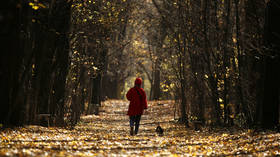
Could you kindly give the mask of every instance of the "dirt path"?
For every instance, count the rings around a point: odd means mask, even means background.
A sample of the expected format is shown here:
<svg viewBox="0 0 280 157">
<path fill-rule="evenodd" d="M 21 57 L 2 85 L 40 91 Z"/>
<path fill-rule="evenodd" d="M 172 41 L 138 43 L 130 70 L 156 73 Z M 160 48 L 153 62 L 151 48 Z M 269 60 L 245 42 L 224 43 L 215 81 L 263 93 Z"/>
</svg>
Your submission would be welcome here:
<svg viewBox="0 0 280 157">
<path fill-rule="evenodd" d="M 199 155 L 224 156 L 252 155 L 257 156 L 276 155 L 280 155 L 280 134 L 273 132 L 261 132 L 255 133 L 250 130 L 217 130 L 209 131 L 207 128 L 200 131 L 195 131 L 191 129 L 186 129 L 182 126 L 177 124 L 173 120 L 173 106 L 172 102 L 164 102 L 165 105 L 157 105 L 157 103 L 150 103 L 148 113 L 143 115 L 141 122 L 139 133 L 137 136 L 130 136 L 128 118 L 126 114 L 128 102 L 122 101 L 107 101 L 102 106 L 100 115 L 97 116 L 93 115 L 83 117 L 81 122 L 72 130 L 68 130 L 63 128 L 50 127 L 48 128 L 36 126 L 29 126 L 13 129 L 7 129 L 0 132 L 0 156 L 195 156 Z M 157 136 L 155 129 L 159 121 L 165 131 L 164 136 Z"/>
<path fill-rule="evenodd" d="M 160 137 L 156 134 L 155 130 L 157 125 L 159 121 L 161 125 L 165 130 L 165 136 L 167 131 L 172 134 L 171 126 L 174 122 L 173 130 L 179 129 L 186 130 L 181 128 L 183 126 L 175 126 L 174 120 L 172 123 L 173 115 L 173 105 L 171 101 L 164 102 L 164 105 L 157 105 L 157 103 L 150 103 L 149 108 L 142 117 L 140 125 L 139 134 L 135 136 L 129 136 L 129 119 L 126 114 L 128 106 L 128 102 L 120 101 L 111 101 L 105 103 L 101 109 L 101 112 L 99 116 L 89 116 L 83 117 L 83 123 L 75 128 L 78 130 L 84 130 L 89 131 L 98 139 L 96 145 L 95 149 L 102 152 L 113 155 L 113 154 L 120 155 L 120 154 L 127 155 L 154 155 L 160 152 L 161 155 L 168 155 L 173 154 L 168 150 L 166 150 L 170 144 L 169 140 L 173 140 L 164 136 Z"/>
</svg>

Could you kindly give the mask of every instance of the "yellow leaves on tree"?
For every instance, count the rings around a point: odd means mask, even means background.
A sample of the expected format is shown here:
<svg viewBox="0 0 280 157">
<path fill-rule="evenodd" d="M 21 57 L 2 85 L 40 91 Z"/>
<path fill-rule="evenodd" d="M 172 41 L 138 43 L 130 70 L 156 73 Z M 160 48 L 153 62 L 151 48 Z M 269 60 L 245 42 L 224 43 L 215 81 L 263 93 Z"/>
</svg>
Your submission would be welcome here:
<svg viewBox="0 0 280 157">
<path fill-rule="evenodd" d="M 38 2 L 38 0 L 33 1 L 35 2 L 29 2 L 29 6 L 33 7 L 32 8 L 32 9 L 37 10 L 41 8 L 48 8 L 42 3 Z"/>
</svg>

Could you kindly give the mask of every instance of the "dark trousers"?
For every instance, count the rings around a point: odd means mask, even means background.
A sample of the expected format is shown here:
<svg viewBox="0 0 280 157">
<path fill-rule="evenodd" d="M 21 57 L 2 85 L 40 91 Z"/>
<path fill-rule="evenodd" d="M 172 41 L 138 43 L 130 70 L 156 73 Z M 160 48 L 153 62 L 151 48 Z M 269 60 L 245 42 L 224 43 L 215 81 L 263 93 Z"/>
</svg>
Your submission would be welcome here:
<svg viewBox="0 0 280 157">
<path fill-rule="evenodd" d="M 141 115 L 134 115 L 136 116 L 132 116 L 128 117 L 130 118 L 130 127 L 134 127 L 135 125 L 135 132 L 137 135 L 138 131 L 141 118 Z"/>
</svg>

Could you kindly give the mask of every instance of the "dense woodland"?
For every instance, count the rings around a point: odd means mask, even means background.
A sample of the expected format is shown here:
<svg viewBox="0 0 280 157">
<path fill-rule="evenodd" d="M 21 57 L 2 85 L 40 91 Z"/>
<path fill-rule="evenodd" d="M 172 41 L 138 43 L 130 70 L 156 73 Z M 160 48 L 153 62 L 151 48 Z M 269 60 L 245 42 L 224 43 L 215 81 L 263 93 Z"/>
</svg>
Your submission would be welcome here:
<svg viewBox="0 0 280 157">
<path fill-rule="evenodd" d="M 98 114 L 98 110 L 104 100 L 109 99 L 124 99 L 124 95 L 128 88 L 132 86 L 134 77 L 141 77 L 144 81 L 144 88 L 148 94 L 149 100 L 163 100 L 172 99 L 176 100 L 179 120 L 188 127 L 191 121 L 200 121 L 203 125 L 252 127 L 259 126 L 271 129 L 279 125 L 279 95 L 280 39 L 280 26 L 278 20 L 280 16 L 280 0 L 224 0 L 220 1 L 206 0 L 55 0 L 7 0 L 1 2 L 0 11 L 0 39 L 1 47 L 0 78 L 0 94 L 1 102 L 0 125 L 7 127 L 28 124 L 34 124 L 58 126 L 75 126 L 83 114 Z M 48 125 L 40 116 L 47 116 Z"/>
</svg>

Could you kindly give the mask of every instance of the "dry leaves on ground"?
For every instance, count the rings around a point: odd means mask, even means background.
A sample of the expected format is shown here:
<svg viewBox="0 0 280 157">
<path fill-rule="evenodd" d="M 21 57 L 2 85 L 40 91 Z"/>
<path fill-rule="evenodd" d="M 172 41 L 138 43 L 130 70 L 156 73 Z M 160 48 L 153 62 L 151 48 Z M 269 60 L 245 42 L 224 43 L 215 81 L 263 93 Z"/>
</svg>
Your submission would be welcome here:
<svg viewBox="0 0 280 157">
<path fill-rule="evenodd" d="M 126 114 L 126 110 L 128 106 L 128 101 L 107 101 L 102 105 L 100 116 L 92 115 L 84 116 L 79 124 L 72 130 L 54 127 L 27 126 L 14 129 L 7 129 L 0 131 L 0 156 L 201 156 L 246 156 L 250 155 L 257 156 L 273 156 L 280 155 L 280 134 L 272 131 L 254 133 L 250 130 L 233 129 L 217 129 L 211 130 L 204 128 L 199 131 L 194 131 L 176 123 L 173 119 L 173 101 L 160 102 L 164 105 L 158 105 L 158 102 L 151 102 L 147 113 L 142 116 L 141 124 L 139 134 L 135 136 L 130 136 L 128 118 Z M 164 136 L 157 136 L 155 129 L 159 121 L 164 130 Z"/>
</svg>

